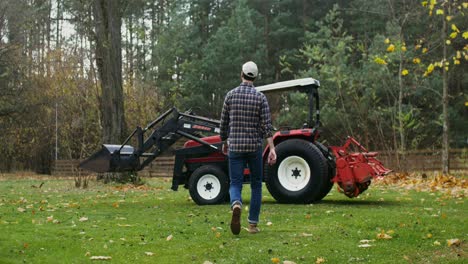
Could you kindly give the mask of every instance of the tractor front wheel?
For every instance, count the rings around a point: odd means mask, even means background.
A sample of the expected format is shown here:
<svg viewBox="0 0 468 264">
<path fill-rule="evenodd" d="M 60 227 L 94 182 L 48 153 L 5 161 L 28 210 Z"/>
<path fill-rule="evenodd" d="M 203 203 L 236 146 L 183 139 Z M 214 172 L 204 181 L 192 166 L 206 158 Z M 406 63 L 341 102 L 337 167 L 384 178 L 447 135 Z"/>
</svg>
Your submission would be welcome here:
<svg viewBox="0 0 468 264">
<path fill-rule="evenodd" d="M 276 164 L 272 166 L 266 166 L 265 182 L 270 193 L 279 203 L 310 203 L 322 199 L 323 195 L 324 182 L 328 177 L 328 167 L 325 158 L 318 148 L 311 142 L 300 139 L 291 139 L 280 143 L 276 148 L 277 160 Z"/>
<path fill-rule="evenodd" d="M 201 205 L 208 205 L 219 204 L 225 202 L 229 192 L 229 178 L 223 170 L 217 166 L 213 165 L 204 165 L 195 170 L 190 177 L 189 182 L 189 189 L 190 195 L 192 199 L 196 204 Z"/>
</svg>

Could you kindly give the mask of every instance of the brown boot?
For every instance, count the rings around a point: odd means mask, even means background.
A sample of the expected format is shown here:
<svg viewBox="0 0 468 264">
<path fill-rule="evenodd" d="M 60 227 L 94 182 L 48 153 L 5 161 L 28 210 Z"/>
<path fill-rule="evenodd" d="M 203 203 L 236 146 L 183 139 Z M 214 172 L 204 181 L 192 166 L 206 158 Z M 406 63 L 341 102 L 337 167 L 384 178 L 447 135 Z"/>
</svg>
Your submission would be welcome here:
<svg viewBox="0 0 468 264">
<path fill-rule="evenodd" d="M 260 232 L 260 230 L 257 226 L 257 224 L 249 224 L 248 232 L 251 234 L 255 234 L 259 232 Z"/>
<path fill-rule="evenodd" d="M 238 235 L 240 233 L 241 225 L 240 221 L 241 213 L 241 207 L 239 204 L 235 204 L 233 207 L 232 212 L 232 217 L 230 226 L 231 230 L 234 235 Z"/>
</svg>

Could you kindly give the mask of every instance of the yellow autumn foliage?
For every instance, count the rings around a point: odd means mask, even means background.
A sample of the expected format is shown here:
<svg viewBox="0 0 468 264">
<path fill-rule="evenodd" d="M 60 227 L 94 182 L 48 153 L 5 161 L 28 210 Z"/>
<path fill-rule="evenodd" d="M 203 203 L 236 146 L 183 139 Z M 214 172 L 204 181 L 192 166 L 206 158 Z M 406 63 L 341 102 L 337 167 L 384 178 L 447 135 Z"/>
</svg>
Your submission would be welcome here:
<svg viewBox="0 0 468 264">
<path fill-rule="evenodd" d="M 454 31 L 458 33 L 460 32 L 460 31 L 455 24 L 452 24 L 451 27 L 452 31 Z"/>
<path fill-rule="evenodd" d="M 387 65 L 387 62 L 383 59 L 379 57 L 377 57 L 374 59 L 374 63 L 375 62 L 378 64 L 383 65 Z"/>
<path fill-rule="evenodd" d="M 466 31 L 462 33 L 462 37 L 465 39 L 468 39 L 468 31 Z"/>
<path fill-rule="evenodd" d="M 428 65 L 427 70 L 428 73 L 432 73 L 432 72 L 434 69 L 434 63 L 433 65 L 432 63 Z"/>
</svg>

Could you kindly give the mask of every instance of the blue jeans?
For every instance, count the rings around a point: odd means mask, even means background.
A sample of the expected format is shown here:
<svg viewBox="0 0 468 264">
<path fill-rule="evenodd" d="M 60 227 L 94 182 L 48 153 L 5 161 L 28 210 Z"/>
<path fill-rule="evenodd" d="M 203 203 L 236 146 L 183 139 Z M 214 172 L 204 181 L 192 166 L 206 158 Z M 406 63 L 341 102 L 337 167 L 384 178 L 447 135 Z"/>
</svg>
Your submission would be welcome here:
<svg viewBox="0 0 468 264">
<path fill-rule="evenodd" d="M 244 174 L 244 169 L 247 163 L 250 170 L 251 197 L 248 220 L 249 223 L 254 224 L 258 223 L 261 205 L 262 193 L 263 164 L 262 157 L 262 151 L 260 147 L 256 152 L 247 152 L 245 153 L 229 151 L 228 155 L 229 159 L 229 164 L 230 186 L 229 190 L 231 207 L 237 203 L 242 205 L 242 190 Z"/>
</svg>

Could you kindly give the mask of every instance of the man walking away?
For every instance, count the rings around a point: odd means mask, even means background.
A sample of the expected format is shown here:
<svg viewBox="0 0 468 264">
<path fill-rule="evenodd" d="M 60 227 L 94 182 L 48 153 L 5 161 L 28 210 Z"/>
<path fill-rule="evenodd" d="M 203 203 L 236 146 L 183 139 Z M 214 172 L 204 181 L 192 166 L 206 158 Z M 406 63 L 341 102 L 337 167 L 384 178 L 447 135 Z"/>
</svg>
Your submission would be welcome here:
<svg viewBox="0 0 468 264">
<path fill-rule="evenodd" d="M 242 209 L 242 189 L 244 168 L 248 164 L 250 171 L 251 196 L 248 219 L 249 224 L 248 233 L 255 233 L 259 232 L 257 225 L 259 221 L 262 195 L 262 180 L 263 176 L 262 149 L 263 139 L 267 138 L 269 149 L 268 164 L 273 165 L 276 161 L 276 154 L 272 138 L 272 129 L 270 109 L 265 95 L 255 90 L 253 83 L 258 74 L 258 70 L 257 66 L 254 62 L 250 61 L 242 65 L 241 77 L 242 83 L 236 88 L 227 93 L 225 98 L 221 115 L 221 128 L 220 133 L 223 143 L 223 152 L 228 151 L 230 183 L 230 202 L 232 211 L 231 228 L 232 233 L 236 235 L 240 233 L 241 225 L 240 221 Z"/>
</svg>

